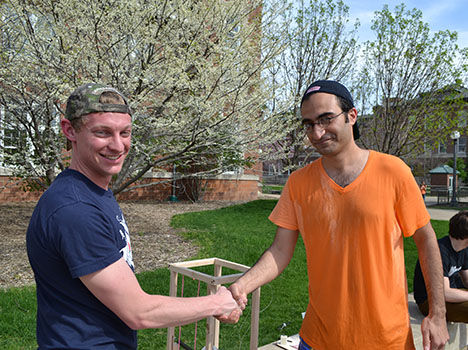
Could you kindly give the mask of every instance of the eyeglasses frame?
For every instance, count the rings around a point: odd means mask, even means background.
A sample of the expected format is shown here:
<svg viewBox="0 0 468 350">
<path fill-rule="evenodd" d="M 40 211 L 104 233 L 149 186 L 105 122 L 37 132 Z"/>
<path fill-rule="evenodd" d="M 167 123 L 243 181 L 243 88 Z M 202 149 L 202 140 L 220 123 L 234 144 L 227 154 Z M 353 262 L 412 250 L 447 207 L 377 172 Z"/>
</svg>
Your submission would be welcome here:
<svg viewBox="0 0 468 350">
<path fill-rule="evenodd" d="M 314 131 L 314 126 L 317 125 L 319 126 L 320 130 L 324 130 L 325 129 L 329 126 L 332 121 L 344 113 L 346 113 L 345 111 L 341 111 L 341 112 L 335 115 L 330 117 L 326 116 L 319 118 L 316 122 L 312 122 L 309 120 L 303 120 L 302 123 L 303 128 L 306 133 L 310 133 Z"/>
</svg>

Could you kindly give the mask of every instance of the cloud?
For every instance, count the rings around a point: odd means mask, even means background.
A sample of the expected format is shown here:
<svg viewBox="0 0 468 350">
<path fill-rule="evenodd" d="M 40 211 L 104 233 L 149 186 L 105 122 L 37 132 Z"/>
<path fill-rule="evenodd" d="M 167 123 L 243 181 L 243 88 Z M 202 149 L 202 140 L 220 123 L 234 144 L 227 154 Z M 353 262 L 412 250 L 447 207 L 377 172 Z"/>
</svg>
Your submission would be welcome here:
<svg viewBox="0 0 468 350">
<path fill-rule="evenodd" d="M 370 26 L 371 23 L 373 18 L 374 18 L 375 11 L 361 11 L 363 12 L 354 13 L 350 14 L 350 19 L 354 20 L 355 18 L 359 19 L 360 23 L 365 26 Z"/>
<path fill-rule="evenodd" d="M 453 0 L 449 1 L 436 1 L 431 4 L 425 5 L 424 9 L 422 9 L 424 19 L 429 22 L 435 21 L 441 17 L 448 12 L 454 11 L 463 6 L 462 1 L 464 2 L 466 0 Z"/>
<path fill-rule="evenodd" d="M 458 43 L 461 48 L 467 48 L 468 46 L 468 31 L 459 31 L 458 34 Z"/>
</svg>

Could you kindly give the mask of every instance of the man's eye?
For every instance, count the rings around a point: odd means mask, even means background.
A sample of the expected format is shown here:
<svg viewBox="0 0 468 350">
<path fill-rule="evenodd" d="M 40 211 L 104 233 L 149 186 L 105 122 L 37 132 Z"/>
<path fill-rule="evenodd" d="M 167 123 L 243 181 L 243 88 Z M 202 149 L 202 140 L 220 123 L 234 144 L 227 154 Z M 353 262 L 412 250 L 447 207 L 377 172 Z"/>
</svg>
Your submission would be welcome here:
<svg viewBox="0 0 468 350">
<path fill-rule="evenodd" d="M 108 135 L 108 132 L 104 131 L 95 131 L 95 135 L 99 136 L 100 137 L 104 137 Z"/>
</svg>

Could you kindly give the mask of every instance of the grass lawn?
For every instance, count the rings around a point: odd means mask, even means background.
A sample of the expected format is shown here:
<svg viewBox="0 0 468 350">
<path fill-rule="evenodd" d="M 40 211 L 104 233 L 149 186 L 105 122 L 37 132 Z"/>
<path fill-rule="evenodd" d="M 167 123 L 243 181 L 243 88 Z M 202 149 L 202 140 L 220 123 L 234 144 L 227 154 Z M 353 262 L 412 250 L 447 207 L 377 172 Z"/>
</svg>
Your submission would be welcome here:
<svg viewBox="0 0 468 350">
<path fill-rule="evenodd" d="M 275 232 L 275 227 L 267 218 L 276 203 L 274 200 L 259 200 L 253 202 L 216 210 L 178 215 L 174 217 L 172 223 L 174 227 L 186 229 L 184 236 L 199 245 L 201 249 L 197 258 L 217 257 L 248 265 L 254 264 L 262 253 L 272 242 Z M 262 288 L 261 295 L 259 345 L 263 345 L 279 338 L 281 324 L 286 323 L 285 333 L 291 335 L 298 332 L 302 319 L 301 314 L 307 307 L 307 277 L 305 259 L 305 250 L 302 242 L 298 242 L 293 259 L 281 276 Z M 36 349 L 35 336 L 35 313 L 36 309 L 34 287 L 0 290 L 0 349 Z M 238 325 L 221 325 L 220 347 L 225 350 L 238 349 L 247 349 L 250 337 L 250 307 L 247 307 Z M 169 295 L 169 269 L 162 269 L 136 275 L 141 285 L 149 293 Z M 165 349 L 167 331 L 164 329 L 152 330 L 139 331 L 139 349 Z M 409 290 L 412 291 L 412 276 L 417 257 L 417 251 L 412 239 L 405 239 L 405 253 Z M 182 327 L 182 340 L 193 347 L 194 325 Z M 184 296 L 195 296 L 197 292 L 197 283 L 186 277 L 185 281 Z M 448 221 L 431 221 L 439 237 L 448 233 Z M 204 322 L 199 322 L 197 331 L 199 342 L 196 349 L 201 349 L 205 331 Z M 203 271 L 212 274 L 210 267 L 205 267 Z M 180 333 L 176 328 L 176 337 Z"/>
<path fill-rule="evenodd" d="M 267 194 L 273 193 L 274 191 L 276 192 L 280 192 L 283 190 L 284 186 L 285 185 L 272 185 L 264 184 L 262 187 L 262 193 Z"/>
</svg>

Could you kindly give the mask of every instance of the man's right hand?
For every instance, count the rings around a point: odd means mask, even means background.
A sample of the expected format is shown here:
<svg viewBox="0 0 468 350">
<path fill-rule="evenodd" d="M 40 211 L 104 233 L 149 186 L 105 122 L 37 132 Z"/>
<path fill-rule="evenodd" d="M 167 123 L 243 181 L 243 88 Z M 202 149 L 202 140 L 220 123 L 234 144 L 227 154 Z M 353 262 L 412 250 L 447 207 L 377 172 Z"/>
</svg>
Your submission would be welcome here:
<svg viewBox="0 0 468 350">
<path fill-rule="evenodd" d="M 243 310 L 246 306 L 248 302 L 247 296 L 240 285 L 236 283 L 234 283 L 228 288 L 231 292 L 233 297 L 236 301 L 239 306 Z"/>
</svg>

